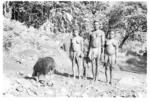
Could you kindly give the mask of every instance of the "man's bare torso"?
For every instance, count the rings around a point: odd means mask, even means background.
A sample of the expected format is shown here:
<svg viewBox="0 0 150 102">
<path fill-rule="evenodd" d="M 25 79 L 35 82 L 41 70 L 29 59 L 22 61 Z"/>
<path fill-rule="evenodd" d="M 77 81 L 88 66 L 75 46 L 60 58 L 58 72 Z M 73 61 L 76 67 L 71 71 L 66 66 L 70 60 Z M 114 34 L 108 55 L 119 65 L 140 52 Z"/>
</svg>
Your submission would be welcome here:
<svg viewBox="0 0 150 102">
<path fill-rule="evenodd" d="M 111 40 L 106 40 L 106 41 L 105 45 L 106 43 L 105 48 L 106 46 L 105 50 L 106 54 L 110 56 L 115 54 L 115 47 L 117 44 L 117 42 L 113 39 L 109 39 Z"/>
<path fill-rule="evenodd" d="M 101 41 L 100 37 L 104 35 L 104 32 L 100 30 L 98 30 L 91 33 L 93 34 L 90 34 L 90 41 L 91 39 L 90 44 L 91 49 L 92 48 L 96 48 L 101 47 L 101 43 L 100 39 Z"/>
</svg>

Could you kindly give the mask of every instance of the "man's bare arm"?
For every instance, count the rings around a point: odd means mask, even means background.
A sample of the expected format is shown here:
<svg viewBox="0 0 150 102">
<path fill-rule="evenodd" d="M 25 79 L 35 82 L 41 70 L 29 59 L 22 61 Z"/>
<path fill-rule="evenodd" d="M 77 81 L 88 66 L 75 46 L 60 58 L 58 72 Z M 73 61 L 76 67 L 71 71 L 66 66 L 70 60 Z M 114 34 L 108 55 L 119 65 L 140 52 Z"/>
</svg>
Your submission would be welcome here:
<svg viewBox="0 0 150 102">
<path fill-rule="evenodd" d="M 73 51 L 72 44 L 72 39 L 70 39 L 70 46 L 69 51 L 69 55 L 72 59 L 72 49 Z"/>
<path fill-rule="evenodd" d="M 116 41 L 115 43 L 115 63 L 117 63 L 118 51 L 118 45 Z"/>
<path fill-rule="evenodd" d="M 91 35 L 90 35 L 88 48 L 88 56 L 89 54 L 89 53 L 91 45 Z"/>
<path fill-rule="evenodd" d="M 103 56 L 102 57 L 104 57 L 104 49 L 105 39 L 105 35 L 104 32 L 101 36 L 101 53 Z M 103 59 L 104 59 L 105 58 L 103 58 Z"/>
<path fill-rule="evenodd" d="M 83 56 L 83 48 L 84 50 L 83 46 L 84 48 L 83 41 L 83 37 L 81 40 L 81 46 L 82 58 Z"/>
</svg>

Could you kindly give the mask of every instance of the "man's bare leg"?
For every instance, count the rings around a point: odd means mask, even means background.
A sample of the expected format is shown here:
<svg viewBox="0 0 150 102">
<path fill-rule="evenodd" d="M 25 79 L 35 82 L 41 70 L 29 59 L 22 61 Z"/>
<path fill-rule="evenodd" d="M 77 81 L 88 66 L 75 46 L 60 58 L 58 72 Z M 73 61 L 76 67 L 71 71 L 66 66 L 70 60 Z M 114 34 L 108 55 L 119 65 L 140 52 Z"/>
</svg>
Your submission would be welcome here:
<svg viewBox="0 0 150 102">
<path fill-rule="evenodd" d="M 106 84 L 108 81 L 108 76 L 107 72 L 108 68 L 108 66 L 105 62 L 105 72 Z"/>
<path fill-rule="evenodd" d="M 93 76 L 93 81 L 96 81 L 96 64 L 95 66 L 96 62 L 96 60 L 95 58 L 92 62 L 92 66 L 94 66 L 92 68 L 93 72 L 92 70 Z"/>
<path fill-rule="evenodd" d="M 109 83 L 110 85 L 112 82 L 112 63 L 109 68 L 110 71 L 109 75 L 110 74 L 109 78 L 110 76 L 109 80 L 110 78 Z"/>
<path fill-rule="evenodd" d="M 107 83 L 110 84 L 111 82 L 111 67 L 110 66 L 112 65 L 108 65 L 107 70 L 107 79 L 108 77 Z"/>
<path fill-rule="evenodd" d="M 92 74 L 94 80 L 94 60 L 91 61 L 92 69 Z"/>
<path fill-rule="evenodd" d="M 99 62 L 99 58 L 96 58 L 95 61 L 96 64 L 95 69 L 96 67 L 95 72 L 95 81 L 97 81 L 98 71 Z"/>
<path fill-rule="evenodd" d="M 82 78 L 86 77 L 84 75 L 84 71 L 87 69 L 84 69 L 84 62 L 83 58 L 80 58 L 80 74 L 81 78 Z"/>
<path fill-rule="evenodd" d="M 73 55 L 72 64 L 72 69 L 74 80 L 76 76 L 75 75 L 75 57 Z"/>
<path fill-rule="evenodd" d="M 83 60 L 83 71 L 84 79 L 86 79 L 87 75 L 87 68 L 86 70 L 87 67 L 86 60 L 87 59 Z"/>
<path fill-rule="evenodd" d="M 77 68 L 78 76 L 80 80 L 80 71 L 81 67 L 80 66 L 80 62 L 79 58 L 80 57 L 76 58 Z"/>
</svg>

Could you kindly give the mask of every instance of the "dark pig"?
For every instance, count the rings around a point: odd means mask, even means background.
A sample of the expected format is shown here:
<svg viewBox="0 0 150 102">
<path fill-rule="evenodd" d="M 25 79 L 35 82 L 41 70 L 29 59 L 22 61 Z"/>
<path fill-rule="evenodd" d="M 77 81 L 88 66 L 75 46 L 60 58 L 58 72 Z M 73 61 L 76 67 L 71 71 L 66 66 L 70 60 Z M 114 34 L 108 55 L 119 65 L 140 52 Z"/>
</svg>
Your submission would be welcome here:
<svg viewBox="0 0 150 102">
<path fill-rule="evenodd" d="M 46 57 L 42 58 L 39 58 L 35 65 L 34 65 L 32 77 L 37 77 L 39 81 L 42 79 L 39 79 L 42 75 L 45 79 L 45 74 L 46 76 L 49 72 L 53 73 L 55 68 L 55 64 L 56 66 L 54 59 L 51 57 Z"/>
</svg>

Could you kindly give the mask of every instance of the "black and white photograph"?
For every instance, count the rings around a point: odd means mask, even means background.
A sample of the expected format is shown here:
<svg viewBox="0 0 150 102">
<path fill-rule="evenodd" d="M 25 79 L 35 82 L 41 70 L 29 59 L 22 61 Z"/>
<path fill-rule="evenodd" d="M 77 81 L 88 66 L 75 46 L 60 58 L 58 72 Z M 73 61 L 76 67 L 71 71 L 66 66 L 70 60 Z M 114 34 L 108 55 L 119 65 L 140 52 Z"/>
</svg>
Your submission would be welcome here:
<svg viewBox="0 0 150 102">
<path fill-rule="evenodd" d="M 84 98 L 143 98 L 147 97 L 147 47 L 147 1 L 105 1 L 107 0 L 99 1 L 25 1 L 8 1 L 2 1 L 2 16 L 3 20 L 2 29 L 2 51 L 3 55 L 2 58 L 3 70 L 2 74 L 3 78 L 1 82 L 3 87 L 1 94 L 5 97 L 47 97 Z"/>
</svg>

